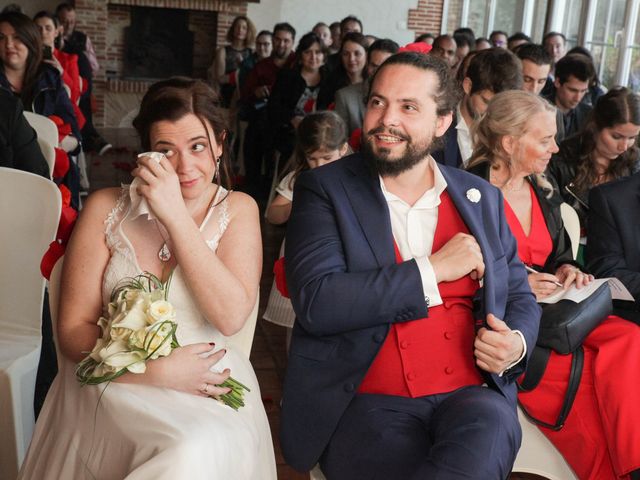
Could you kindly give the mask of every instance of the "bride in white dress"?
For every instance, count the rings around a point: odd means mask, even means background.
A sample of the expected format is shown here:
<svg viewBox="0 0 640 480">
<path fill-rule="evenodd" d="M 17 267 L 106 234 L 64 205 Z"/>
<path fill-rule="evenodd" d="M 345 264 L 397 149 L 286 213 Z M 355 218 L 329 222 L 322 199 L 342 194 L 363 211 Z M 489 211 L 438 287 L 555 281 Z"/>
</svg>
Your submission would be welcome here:
<svg viewBox="0 0 640 480">
<path fill-rule="evenodd" d="M 240 330 L 256 302 L 262 260 L 258 210 L 251 197 L 224 189 L 219 179 L 225 177 L 223 154 L 225 130 L 214 92 L 202 82 L 186 79 L 172 79 L 153 85 L 142 101 L 140 113 L 134 122 L 146 150 L 162 152 L 167 156 L 159 162 L 144 156 L 133 173 L 137 180 L 132 189 L 145 200 L 154 220 L 131 206 L 130 188 L 100 190 L 90 196 L 76 226 L 64 262 L 58 318 L 58 346 L 64 358 L 38 420 L 34 437 L 19 476 L 24 479 L 276 479 L 276 471 L 269 427 L 254 372 L 246 355 L 227 344 L 227 338 Z M 120 279 L 147 271 L 165 280 L 173 269 L 168 300 L 176 307 L 179 345 L 169 356 L 147 362 L 145 374 L 128 373 L 108 384 L 81 387 L 74 375 L 75 365 L 92 349 L 99 334 L 96 322 L 109 301 L 110 292 Z M 218 387 L 230 374 L 252 390 L 245 393 L 245 406 L 236 411 L 213 399 L 229 389 Z"/>
</svg>

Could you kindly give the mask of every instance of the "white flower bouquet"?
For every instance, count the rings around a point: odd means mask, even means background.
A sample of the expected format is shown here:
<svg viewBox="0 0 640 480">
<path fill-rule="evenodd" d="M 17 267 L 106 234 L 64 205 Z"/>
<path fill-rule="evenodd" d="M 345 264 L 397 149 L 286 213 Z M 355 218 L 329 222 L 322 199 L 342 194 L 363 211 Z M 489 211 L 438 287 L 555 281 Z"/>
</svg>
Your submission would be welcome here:
<svg viewBox="0 0 640 480">
<path fill-rule="evenodd" d="M 122 280 L 114 289 L 111 295 L 106 317 L 100 317 L 97 323 L 103 334 L 97 339 L 96 344 L 88 356 L 79 363 L 76 369 L 76 377 L 82 385 L 94 385 L 113 380 L 127 372 L 136 373 L 144 373 L 146 369 L 146 361 L 169 355 L 173 349 L 180 346 L 176 337 L 177 323 L 175 322 L 176 312 L 173 306 L 167 299 L 171 276 L 165 285 L 153 274 L 146 272 L 135 277 Z M 230 392 L 219 397 L 221 401 L 235 410 L 244 406 L 243 394 L 249 388 L 230 377 L 219 386 L 231 388 Z"/>
</svg>

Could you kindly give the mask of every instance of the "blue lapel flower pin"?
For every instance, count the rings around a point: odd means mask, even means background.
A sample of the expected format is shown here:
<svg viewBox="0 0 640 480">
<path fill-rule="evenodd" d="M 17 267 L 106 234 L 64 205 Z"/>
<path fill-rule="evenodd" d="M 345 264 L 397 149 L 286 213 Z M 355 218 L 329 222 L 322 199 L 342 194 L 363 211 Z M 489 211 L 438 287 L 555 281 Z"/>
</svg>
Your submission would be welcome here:
<svg viewBox="0 0 640 480">
<path fill-rule="evenodd" d="M 473 203 L 477 203 L 480 201 L 481 197 L 481 193 L 478 189 L 474 188 L 470 188 L 472 189 L 467 190 L 466 195 L 467 199 Z"/>
</svg>

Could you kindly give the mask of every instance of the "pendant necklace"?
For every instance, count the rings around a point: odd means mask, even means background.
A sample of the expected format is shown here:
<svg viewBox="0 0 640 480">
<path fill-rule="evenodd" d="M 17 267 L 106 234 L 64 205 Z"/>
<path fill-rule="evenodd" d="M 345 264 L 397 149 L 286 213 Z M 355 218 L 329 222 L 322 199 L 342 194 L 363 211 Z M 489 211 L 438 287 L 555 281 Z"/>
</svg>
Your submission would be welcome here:
<svg viewBox="0 0 640 480">
<path fill-rule="evenodd" d="M 168 262 L 172 258 L 172 254 L 168 246 L 168 242 L 163 233 L 157 220 L 158 219 L 154 219 L 155 224 L 157 229 L 164 241 L 162 245 L 157 254 L 160 261 L 164 263 Z M 205 214 L 206 219 L 207 214 L 214 204 L 215 200 L 217 196 L 217 188 L 216 191 L 211 202 L 208 207 Z"/>
</svg>

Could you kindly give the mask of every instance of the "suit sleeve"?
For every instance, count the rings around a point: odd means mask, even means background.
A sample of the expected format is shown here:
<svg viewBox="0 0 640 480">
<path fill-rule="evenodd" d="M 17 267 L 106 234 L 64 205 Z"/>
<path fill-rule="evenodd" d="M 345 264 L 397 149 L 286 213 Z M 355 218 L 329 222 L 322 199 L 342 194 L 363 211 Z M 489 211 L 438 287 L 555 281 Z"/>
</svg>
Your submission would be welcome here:
<svg viewBox="0 0 640 480">
<path fill-rule="evenodd" d="M 586 259 L 589 270 L 598 277 L 614 277 L 620 279 L 636 300 L 638 304 L 640 300 L 640 272 L 629 269 L 625 255 L 625 251 L 618 226 L 615 220 L 606 196 L 599 187 L 590 190 L 589 203 L 590 207 L 588 221 L 588 229 L 589 233 L 586 251 Z M 629 212 L 636 212 L 632 205 Z M 628 218 L 632 222 L 630 214 Z"/>
<path fill-rule="evenodd" d="M 499 214 L 500 236 L 504 251 L 508 270 L 508 290 L 505 314 L 503 319 L 512 330 L 519 330 L 524 337 L 527 351 L 525 357 L 505 374 L 506 380 L 513 381 L 526 370 L 528 360 L 532 353 L 537 340 L 541 310 L 530 288 L 527 278 L 527 273 L 518 255 L 517 243 L 506 220 L 504 212 L 504 202 L 501 193 L 499 199 Z"/>
<path fill-rule="evenodd" d="M 352 210 L 346 205 L 336 205 L 312 172 L 302 173 L 296 181 L 292 212 L 288 225 L 285 256 L 287 283 L 298 322 L 302 328 L 314 335 L 330 335 L 395 322 L 401 322 L 427 317 L 427 312 L 419 270 L 415 260 L 380 266 L 373 260 L 366 262 L 366 266 L 359 270 L 347 264 L 347 255 L 358 255 L 358 249 L 369 249 Z"/>
</svg>

